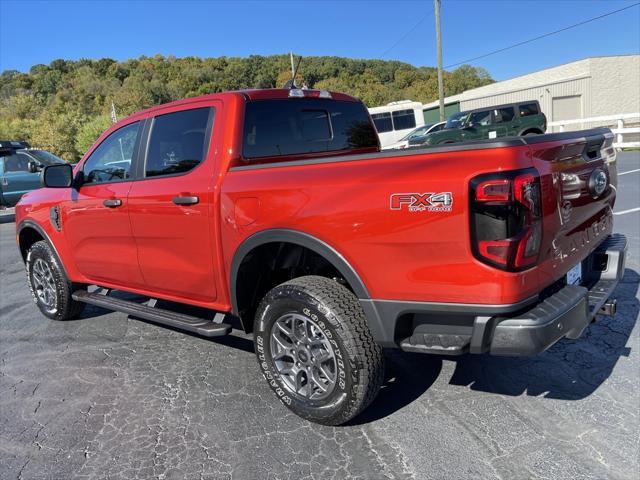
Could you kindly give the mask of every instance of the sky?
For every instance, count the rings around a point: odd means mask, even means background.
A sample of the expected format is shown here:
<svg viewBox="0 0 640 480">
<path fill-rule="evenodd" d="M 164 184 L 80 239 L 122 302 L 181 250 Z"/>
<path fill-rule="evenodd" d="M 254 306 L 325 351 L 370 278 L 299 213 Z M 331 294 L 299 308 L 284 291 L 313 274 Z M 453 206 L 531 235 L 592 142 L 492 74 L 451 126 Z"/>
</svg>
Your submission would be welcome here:
<svg viewBox="0 0 640 480">
<path fill-rule="evenodd" d="M 292 51 L 302 56 L 327 55 L 372 59 L 399 60 L 417 66 L 436 66 L 436 57 L 433 1 L 372 0 L 354 1 L 156 1 L 93 0 L 61 1 L 0 0 L 0 71 L 11 69 L 26 71 L 34 64 L 47 64 L 58 58 L 71 59 L 108 57 L 118 60 L 141 56 L 163 55 L 212 57 L 280 54 Z M 638 0 L 442 0 L 443 63 L 445 67 L 634 4 Z M 534 42 L 470 62 L 488 70 L 494 79 L 501 80 L 591 56 L 640 53 L 640 5 L 622 12 Z"/>
</svg>

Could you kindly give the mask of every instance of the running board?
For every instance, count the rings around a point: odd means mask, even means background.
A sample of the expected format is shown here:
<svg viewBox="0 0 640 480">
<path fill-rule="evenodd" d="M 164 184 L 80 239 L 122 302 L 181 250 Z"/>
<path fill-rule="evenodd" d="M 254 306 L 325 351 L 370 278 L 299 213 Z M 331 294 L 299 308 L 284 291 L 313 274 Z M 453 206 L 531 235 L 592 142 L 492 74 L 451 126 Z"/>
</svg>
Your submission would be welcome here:
<svg viewBox="0 0 640 480">
<path fill-rule="evenodd" d="M 107 309 L 122 312 L 140 318 L 198 334 L 207 337 L 213 337 L 228 335 L 232 329 L 231 325 L 206 319 L 174 312 L 134 302 L 111 297 L 100 293 L 90 293 L 85 290 L 78 290 L 72 293 L 72 298 L 77 301 L 93 305 Z M 223 314 L 216 314 L 217 321 Z M 156 302 L 150 302 L 152 305 Z"/>
</svg>

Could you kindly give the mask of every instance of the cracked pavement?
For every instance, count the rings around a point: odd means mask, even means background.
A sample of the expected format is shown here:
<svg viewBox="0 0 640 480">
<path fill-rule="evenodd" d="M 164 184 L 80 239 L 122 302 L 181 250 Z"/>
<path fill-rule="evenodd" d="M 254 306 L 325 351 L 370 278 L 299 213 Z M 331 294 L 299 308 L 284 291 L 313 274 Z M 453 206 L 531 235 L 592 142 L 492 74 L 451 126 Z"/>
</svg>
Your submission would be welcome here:
<svg viewBox="0 0 640 480">
<path fill-rule="evenodd" d="M 372 406 L 347 427 L 322 427 L 293 416 L 274 396 L 258 371 L 250 337 L 238 332 L 220 339 L 204 339 L 89 306 L 79 320 L 56 323 L 41 316 L 30 298 L 23 267 L 14 240 L 14 223 L 0 223 L 0 479 L 186 479 L 468 479 L 638 479 L 640 470 L 640 335 L 638 326 L 640 267 L 640 214 L 616 216 L 616 230 L 627 234 L 631 245 L 625 278 L 613 295 L 618 299 L 618 315 L 593 323 L 578 341 L 564 340 L 534 359 L 473 356 L 448 358 L 388 351 L 385 386 Z M 618 210 L 640 206 L 637 173 L 621 177 Z M 638 168 L 640 153 L 622 155 L 620 171 Z"/>
</svg>

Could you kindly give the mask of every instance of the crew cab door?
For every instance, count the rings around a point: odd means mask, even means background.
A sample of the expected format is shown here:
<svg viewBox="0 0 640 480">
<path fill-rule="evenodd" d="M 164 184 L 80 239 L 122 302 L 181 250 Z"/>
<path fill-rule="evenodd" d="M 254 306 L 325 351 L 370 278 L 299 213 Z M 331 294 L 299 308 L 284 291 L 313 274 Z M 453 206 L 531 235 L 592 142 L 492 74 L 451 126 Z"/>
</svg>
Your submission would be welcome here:
<svg viewBox="0 0 640 480">
<path fill-rule="evenodd" d="M 519 117 L 516 117 L 515 107 L 512 106 L 508 107 L 501 107 L 493 110 L 493 129 L 496 133 L 496 137 L 501 137 L 513 135 L 517 135 L 520 129 Z"/>
<path fill-rule="evenodd" d="M 138 249 L 138 260 L 147 290 L 182 300 L 209 302 L 216 299 L 215 276 L 215 244 L 213 236 L 212 216 L 210 211 L 213 197 L 212 186 L 214 182 L 214 153 L 210 147 L 214 118 L 216 109 L 210 101 L 159 114 L 151 119 L 146 148 L 145 161 L 140 164 L 140 180 L 132 185 L 129 195 L 130 216 L 133 233 Z"/>
<path fill-rule="evenodd" d="M 20 199 L 23 194 L 34 189 L 40 188 L 39 173 L 31 173 L 28 168 L 29 162 L 32 158 L 25 153 L 21 152 L 15 152 L 4 157 L 0 157 L 0 188 L 2 192 L 3 202 L 10 206 L 15 205 Z"/>
<path fill-rule="evenodd" d="M 69 198 L 61 204 L 62 230 L 68 241 L 79 271 L 95 284 L 110 285 L 142 286 L 143 282 L 137 260 L 137 251 L 132 234 L 129 216 L 128 194 L 132 184 L 132 166 L 140 139 L 141 122 L 134 122 L 126 125 L 113 132 L 94 149 L 82 164 L 75 178 L 83 178 L 74 189 L 70 189 Z"/>
</svg>

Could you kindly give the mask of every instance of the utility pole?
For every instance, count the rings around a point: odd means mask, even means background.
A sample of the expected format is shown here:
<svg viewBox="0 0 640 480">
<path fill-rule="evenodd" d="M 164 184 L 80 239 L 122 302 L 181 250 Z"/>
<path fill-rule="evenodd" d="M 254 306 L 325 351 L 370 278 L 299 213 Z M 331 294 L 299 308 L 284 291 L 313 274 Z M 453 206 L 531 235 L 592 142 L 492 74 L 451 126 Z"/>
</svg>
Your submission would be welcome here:
<svg viewBox="0 0 640 480">
<path fill-rule="evenodd" d="M 295 73 L 294 61 L 294 57 L 292 51 L 290 53 L 290 57 L 292 81 L 293 81 Z M 295 87 L 295 85 L 292 86 Z"/>
<path fill-rule="evenodd" d="M 442 58 L 441 32 L 440 19 L 440 0 L 434 0 L 434 8 L 436 28 L 437 58 L 438 91 L 439 97 L 439 111 L 440 121 L 445 121 L 444 96 L 443 81 Z"/>
</svg>

